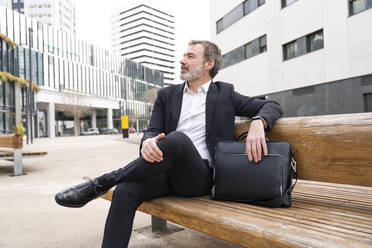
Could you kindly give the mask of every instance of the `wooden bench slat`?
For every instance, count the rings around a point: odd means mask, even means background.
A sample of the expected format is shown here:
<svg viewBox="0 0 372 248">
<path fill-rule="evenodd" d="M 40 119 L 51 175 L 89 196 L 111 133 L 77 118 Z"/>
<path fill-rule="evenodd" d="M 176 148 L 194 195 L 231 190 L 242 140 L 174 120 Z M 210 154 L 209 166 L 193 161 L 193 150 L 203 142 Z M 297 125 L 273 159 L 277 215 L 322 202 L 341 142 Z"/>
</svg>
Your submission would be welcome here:
<svg viewBox="0 0 372 248">
<path fill-rule="evenodd" d="M 355 212 L 350 211 L 348 216 L 345 215 L 344 209 L 340 208 L 339 209 L 330 207 L 326 208 L 324 207 L 322 208 L 310 202 L 303 203 L 298 201 L 297 197 L 294 197 L 293 207 L 289 209 L 275 209 L 256 207 L 242 203 L 220 202 L 216 203 L 216 202 L 209 199 L 204 199 L 207 201 L 211 201 L 217 204 L 224 204 L 243 211 L 255 211 L 262 215 L 269 214 L 270 216 L 274 216 L 278 214 L 281 216 L 286 216 L 290 218 L 300 218 L 304 217 L 312 219 L 316 216 L 325 221 L 332 220 L 332 222 L 336 222 L 345 223 L 350 222 L 347 224 L 359 226 L 361 228 L 365 228 L 372 232 L 372 215 L 362 215 L 360 218 L 359 212 L 356 216 Z"/>
<path fill-rule="evenodd" d="M 222 206 L 214 203 L 206 205 L 205 202 L 192 199 L 187 200 L 174 197 L 167 197 L 165 200 L 157 199 L 150 203 L 146 203 L 141 206 L 140 210 L 159 217 L 164 218 L 187 227 L 204 232 L 246 247 L 307 247 L 311 246 L 322 247 L 367 247 L 366 242 L 371 240 L 353 235 L 348 235 L 343 233 L 328 229 L 326 225 L 322 227 L 314 227 L 314 223 L 301 223 L 297 220 L 280 221 L 276 218 L 268 218 L 262 215 L 253 215 L 245 211 L 241 211 Z"/>
<path fill-rule="evenodd" d="M 286 118 L 279 119 L 271 131 L 267 135 L 270 140 L 289 141 L 294 147 L 295 153 L 294 153 L 299 173 L 299 178 L 308 180 L 358 185 L 368 186 L 372 186 L 372 113 L 360 113 L 356 114 L 351 114 Z M 249 130 L 249 121 L 236 125 L 235 132 L 235 138 Z"/>
<path fill-rule="evenodd" d="M 330 216 L 326 219 L 319 218 L 319 217 L 315 212 L 314 215 L 308 214 L 304 214 L 306 211 L 300 211 L 295 204 L 290 211 L 267 211 L 267 209 L 263 209 L 247 208 L 244 210 L 238 208 L 234 208 L 234 210 L 240 210 L 246 214 L 257 217 L 261 220 L 274 221 L 277 223 L 284 225 L 291 225 L 291 224 L 299 229 L 303 229 L 315 231 L 334 236 L 362 241 L 362 242 L 366 242 L 370 240 L 369 238 L 372 232 L 371 227 L 364 227 L 345 225 L 349 223 L 342 222 L 338 222 L 332 218 L 334 216 Z M 217 205 L 231 207 L 231 204 L 227 203 L 226 205 L 218 203 Z M 309 213 L 310 208 L 306 208 Z M 211 204 L 216 204 L 215 202 L 211 202 Z"/>
<path fill-rule="evenodd" d="M 299 181 L 293 196 L 293 204 L 291 208 L 265 208 L 241 203 L 217 201 L 212 200 L 208 197 L 184 198 L 174 196 L 156 199 L 142 204 L 139 210 L 158 217 L 166 219 L 187 227 L 204 232 L 246 247 L 372 247 L 372 188 L 355 186 L 303 181 Z M 112 190 L 102 197 L 110 201 L 112 195 Z M 332 193 L 332 199 L 329 199 L 328 195 Z"/>
</svg>

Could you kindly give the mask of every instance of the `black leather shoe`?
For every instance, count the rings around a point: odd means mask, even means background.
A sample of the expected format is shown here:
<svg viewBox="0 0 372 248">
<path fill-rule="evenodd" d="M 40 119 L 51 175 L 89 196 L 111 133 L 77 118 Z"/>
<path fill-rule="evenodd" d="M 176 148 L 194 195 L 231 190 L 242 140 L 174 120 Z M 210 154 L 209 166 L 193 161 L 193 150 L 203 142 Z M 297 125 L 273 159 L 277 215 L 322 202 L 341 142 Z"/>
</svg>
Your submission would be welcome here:
<svg viewBox="0 0 372 248">
<path fill-rule="evenodd" d="M 99 183 L 96 179 L 89 179 L 88 177 L 89 181 L 82 183 L 72 187 L 66 189 L 58 193 L 55 197 L 55 201 L 60 205 L 67 207 L 82 207 L 90 201 L 106 193 L 109 189 L 105 188 L 101 185 Z"/>
</svg>

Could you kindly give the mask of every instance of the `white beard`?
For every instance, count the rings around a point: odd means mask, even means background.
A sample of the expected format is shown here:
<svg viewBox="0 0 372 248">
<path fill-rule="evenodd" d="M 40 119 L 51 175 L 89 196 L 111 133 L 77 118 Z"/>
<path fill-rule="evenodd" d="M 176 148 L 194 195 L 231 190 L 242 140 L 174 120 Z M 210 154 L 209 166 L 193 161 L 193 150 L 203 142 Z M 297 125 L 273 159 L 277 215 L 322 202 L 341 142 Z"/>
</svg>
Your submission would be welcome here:
<svg viewBox="0 0 372 248">
<path fill-rule="evenodd" d="M 203 75 L 204 71 L 203 70 L 203 65 L 200 65 L 200 66 L 190 70 L 187 72 L 181 72 L 180 77 L 181 80 L 190 81 L 192 81 L 199 78 Z"/>
</svg>

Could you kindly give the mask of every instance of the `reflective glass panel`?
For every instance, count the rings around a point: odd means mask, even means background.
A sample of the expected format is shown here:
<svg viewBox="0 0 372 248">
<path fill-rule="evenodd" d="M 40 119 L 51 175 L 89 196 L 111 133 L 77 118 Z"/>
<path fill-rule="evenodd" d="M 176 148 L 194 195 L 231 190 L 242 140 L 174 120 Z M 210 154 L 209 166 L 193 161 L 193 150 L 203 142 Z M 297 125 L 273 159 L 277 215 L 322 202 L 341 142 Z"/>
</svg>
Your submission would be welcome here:
<svg viewBox="0 0 372 248">
<path fill-rule="evenodd" d="M 244 2 L 244 12 L 245 12 L 244 14 L 246 15 L 253 11 L 254 10 L 258 7 L 258 0 L 248 0 Z"/>
<path fill-rule="evenodd" d="M 322 30 L 313 34 L 309 35 L 310 51 L 314 51 L 320 49 L 322 49 L 324 47 L 323 32 Z"/>
<path fill-rule="evenodd" d="M 8 72 L 8 46 L 5 42 L 4 40 L 2 43 L 2 55 L 1 53 L 2 59 L 2 66 L 3 66 L 2 70 L 6 72 Z"/>
<path fill-rule="evenodd" d="M 282 8 L 283 8 L 291 4 L 296 1 L 298 0 L 282 0 Z"/>
<path fill-rule="evenodd" d="M 252 51 L 252 56 L 258 55 L 260 52 L 260 50 L 259 39 L 256 39 L 252 41 L 251 43 L 252 49 L 251 47 Z"/>
<path fill-rule="evenodd" d="M 23 79 L 25 79 L 25 61 L 24 52 L 24 48 L 19 47 L 18 51 L 18 55 L 19 71 L 19 77 Z"/>
<path fill-rule="evenodd" d="M 39 53 L 37 58 L 38 60 L 38 85 L 40 85 L 44 86 L 44 81 L 43 74 L 44 76 L 43 72 L 44 70 L 43 61 L 43 54 L 41 53 Z"/>
<path fill-rule="evenodd" d="M 240 4 L 232 10 L 226 15 L 223 18 L 223 22 L 222 20 L 223 25 L 223 29 L 221 31 L 232 25 L 232 24 L 236 22 L 244 16 L 243 4 Z"/>
<path fill-rule="evenodd" d="M 367 5 L 367 0 L 352 0 L 351 3 L 351 14 L 355 14 L 360 12 L 366 9 Z"/>
<path fill-rule="evenodd" d="M 14 119 L 14 113 L 8 112 L 6 113 L 5 114 L 5 120 L 6 128 L 5 128 L 7 132 L 14 132 L 14 124 L 15 126 Z"/>
<path fill-rule="evenodd" d="M 244 46 L 241 46 L 231 51 L 223 56 L 222 67 L 223 68 L 224 68 L 242 61 L 245 59 L 245 55 Z"/>
<path fill-rule="evenodd" d="M 5 82 L 1 82 L 3 83 L 0 83 L 0 106 L 4 106 L 4 94 L 3 96 L 4 90 L 3 90 Z"/>
<path fill-rule="evenodd" d="M 259 38 L 260 48 L 260 52 L 264 52 L 267 51 L 267 44 L 266 35 L 263 36 Z"/>
<path fill-rule="evenodd" d="M 5 85 L 5 105 L 8 107 L 13 107 L 15 106 L 15 102 L 14 95 L 15 94 L 14 89 L 14 83 L 16 82 L 6 82 Z"/>
<path fill-rule="evenodd" d="M 297 52 L 297 42 L 295 41 L 290 43 L 289 43 L 285 45 L 284 46 L 284 59 L 286 60 L 292 58 L 294 58 L 296 56 Z"/>
<path fill-rule="evenodd" d="M 297 43 L 297 49 L 296 56 L 299 56 L 307 53 L 308 51 L 306 41 L 306 37 L 302 37 L 300 38 L 296 41 Z"/>
</svg>

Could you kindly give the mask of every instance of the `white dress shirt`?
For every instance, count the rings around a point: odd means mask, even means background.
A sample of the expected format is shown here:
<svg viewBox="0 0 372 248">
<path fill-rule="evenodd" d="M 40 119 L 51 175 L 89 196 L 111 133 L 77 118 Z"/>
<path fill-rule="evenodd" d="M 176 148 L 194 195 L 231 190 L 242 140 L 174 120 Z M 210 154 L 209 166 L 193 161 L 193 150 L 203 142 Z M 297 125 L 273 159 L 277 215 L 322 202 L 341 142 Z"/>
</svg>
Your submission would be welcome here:
<svg viewBox="0 0 372 248">
<path fill-rule="evenodd" d="M 207 94 L 211 81 L 209 81 L 198 88 L 197 93 L 194 93 L 188 88 L 188 84 L 186 82 L 183 94 L 182 106 L 179 120 L 178 125 L 176 130 L 185 133 L 191 140 L 196 148 L 203 159 L 208 159 L 209 162 L 212 162 L 211 158 L 206 142 L 206 98 Z"/>
</svg>

